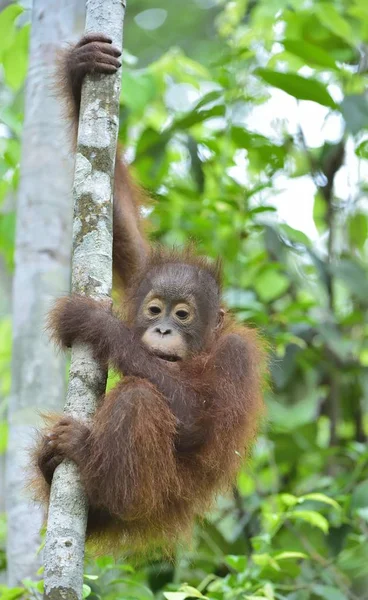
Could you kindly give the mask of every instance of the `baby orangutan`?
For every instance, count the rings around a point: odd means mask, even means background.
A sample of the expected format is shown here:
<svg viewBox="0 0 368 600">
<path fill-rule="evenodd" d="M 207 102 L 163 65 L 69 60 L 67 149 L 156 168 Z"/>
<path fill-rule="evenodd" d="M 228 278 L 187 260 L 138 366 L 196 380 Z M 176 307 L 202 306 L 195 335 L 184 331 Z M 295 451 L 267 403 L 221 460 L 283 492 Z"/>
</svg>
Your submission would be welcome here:
<svg viewBox="0 0 368 600">
<path fill-rule="evenodd" d="M 94 538 L 135 549 L 153 545 L 170 547 L 182 533 L 189 532 L 194 518 L 208 510 L 216 494 L 233 483 L 242 461 L 254 440 L 263 407 L 262 397 L 263 355 L 255 332 L 234 322 L 221 308 L 220 277 L 218 266 L 195 256 L 191 250 L 181 252 L 149 249 L 140 227 L 138 215 L 139 193 L 130 182 L 125 166 L 117 161 L 115 177 L 114 215 L 114 270 L 125 285 L 125 321 L 118 318 L 100 303 L 79 295 L 60 299 L 51 313 L 49 323 L 54 339 L 65 348 L 79 342 L 89 345 L 98 361 L 119 371 L 124 377 L 101 401 L 91 427 L 65 415 L 42 438 L 37 451 L 38 470 L 48 490 L 55 469 L 64 458 L 72 459 L 78 466 L 89 502 L 87 534 Z M 79 111 L 80 87 L 86 72 L 110 72 L 119 67 L 110 40 L 99 35 L 89 35 L 67 53 L 63 65 L 64 80 L 76 119 Z"/>
</svg>

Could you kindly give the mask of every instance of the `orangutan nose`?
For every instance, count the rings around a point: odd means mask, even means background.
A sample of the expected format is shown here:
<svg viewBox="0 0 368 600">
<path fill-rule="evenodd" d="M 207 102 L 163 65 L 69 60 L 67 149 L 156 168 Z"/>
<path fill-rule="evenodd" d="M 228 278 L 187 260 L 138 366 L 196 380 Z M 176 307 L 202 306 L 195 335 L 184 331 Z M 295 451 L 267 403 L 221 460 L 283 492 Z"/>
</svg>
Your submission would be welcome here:
<svg viewBox="0 0 368 600">
<path fill-rule="evenodd" d="M 164 336 L 172 333 L 172 329 L 171 328 L 159 327 L 159 326 L 155 328 L 155 332 L 160 334 Z"/>
</svg>

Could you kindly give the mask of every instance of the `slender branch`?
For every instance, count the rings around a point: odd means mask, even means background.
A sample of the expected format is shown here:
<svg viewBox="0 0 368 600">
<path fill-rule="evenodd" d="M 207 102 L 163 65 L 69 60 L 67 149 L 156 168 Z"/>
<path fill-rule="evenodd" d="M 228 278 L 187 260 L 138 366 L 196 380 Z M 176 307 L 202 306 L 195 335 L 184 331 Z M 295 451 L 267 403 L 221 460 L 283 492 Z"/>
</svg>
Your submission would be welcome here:
<svg viewBox="0 0 368 600">
<path fill-rule="evenodd" d="M 334 200 L 334 183 L 336 175 L 343 163 L 345 152 L 345 142 L 343 138 L 333 149 L 324 160 L 322 164 L 318 164 L 311 155 L 307 146 L 303 130 L 299 127 L 299 137 L 301 145 L 305 153 L 311 169 L 311 176 L 326 205 L 326 215 L 325 219 L 328 230 L 327 257 L 328 270 L 327 271 L 327 287 L 328 305 L 331 315 L 334 316 L 335 308 L 334 282 L 331 268 L 335 260 L 335 244 L 336 224 Z M 340 388 L 338 374 L 333 367 L 328 377 L 329 385 L 329 392 L 326 401 L 327 410 L 330 421 L 330 446 L 336 445 L 337 440 L 337 430 L 338 412 L 340 400 Z M 326 180 L 324 185 L 322 185 L 320 175 L 323 174 Z"/>
<path fill-rule="evenodd" d="M 326 224 L 329 230 L 327 259 L 328 265 L 328 280 L 327 287 L 329 308 L 331 315 L 335 315 L 335 304 L 334 281 L 332 270 L 333 265 L 335 261 L 335 249 L 336 219 L 334 203 L 334 183 L 335 177 L 343 162 L 345 151 L 344 142 L 337 145 L 332 154 L 325 162 L 323 166 L 323 171 L 327 179 L 327 184 L 323 187 L 321 191 L 326 203 Z M 336 445 L 337 441 L 337 424 L 339 415 L 340 395 L 340 385 L 338 372 L 332 367 L 329 377 L 329 391 L 327 399 L 327 408 L 330 421 L 330 446 Z"/>
<path fill-rule="evenodd" d="M 83 84 L 74 181 L 74 213 L 73 236 L 72 291 L 103 301 L 110 297 L 112 282 L 112 216 L 113 182 L 119 118 L 120 73 L 115 76 L 96 75 L 88 76 Z M 84 548 L 88 508 L 86 499 L 76 466 L 71 461 L 64 461 L 55 472 L 52 484 L 45 550 L 45 599 L 60 600 L 80 600 L 82 596 Z M 106 373 L 94 360 L 87 347 L 73 347 L 65 412 L 85 421 L 93 416 L 97 401 L 106 388 Z M 124 0 L 87 0 L 86 32 L 99 32 L 110 36 L 117 47 L 122 47 L 122 29 L 125 7 Z"/>
</svg>

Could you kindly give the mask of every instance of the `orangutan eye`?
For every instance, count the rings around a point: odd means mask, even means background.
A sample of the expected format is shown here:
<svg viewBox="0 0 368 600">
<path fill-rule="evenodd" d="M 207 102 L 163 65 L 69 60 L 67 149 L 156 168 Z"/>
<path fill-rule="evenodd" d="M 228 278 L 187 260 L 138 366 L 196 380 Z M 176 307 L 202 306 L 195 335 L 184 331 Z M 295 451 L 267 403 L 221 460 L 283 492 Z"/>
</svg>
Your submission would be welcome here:
<svg viewBox="0 0 368 600">
<path fill-rule="evenodd" d="M 192 307 L 185 303 L 181 303 L 177 305 L 176 306 L 174 310 L 174 315 L 175 319 L 183 323 L 188 323 L 192 320 L 194 315 Z"/>
<path fill-rule="evenodd" d="M 147 318 L 152 319 L 157 317 L 162 313 L 164 309 L 164 305 L 162 301 L 159 299 L 155 298 L 148 302 L 144 308 L 144 312 L 147 317 Z"/>
<path fill-rule="evenodd" d="M 182 310 L 177 310 L 175 314 L 181 320 L 185 320 L 187 319 L 189 315 L 188 311 L 181 309 Z"/>
</svg>

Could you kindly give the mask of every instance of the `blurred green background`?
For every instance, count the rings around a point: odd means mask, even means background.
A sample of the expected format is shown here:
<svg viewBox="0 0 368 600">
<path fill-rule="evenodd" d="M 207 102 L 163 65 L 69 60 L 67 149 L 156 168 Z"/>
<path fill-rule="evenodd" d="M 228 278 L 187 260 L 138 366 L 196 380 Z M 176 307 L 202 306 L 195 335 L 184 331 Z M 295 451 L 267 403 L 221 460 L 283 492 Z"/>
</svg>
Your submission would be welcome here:
<svg viewBox="0 0 368 600">
<path fill-rule="evenodd" d="M 87 560 L 85 595 L 92 599 L 180 600 L 205 597 L 215 600 L 355 600 L 368 598 L 368 419 L 368 326 L 367 229 L 368 120 L 367 81 L 368 49 L 368 5 L 366 0 L 188 0 L 184 4 L 175 0 L 129 0 L 125 28 L 120 137 L 135 176 L 154 199 L 147 211 L 153 239 L 171 245 L 195 239 L 202 254 L 223 257 L 226 303 L 239 320 L 258 326 L 269 343 L 271 383 L 267 396 L 268 421 L 258 441 L 251 463 L 245 466 L 231 497 L 220 499 L 215 511 L 196 529 L 192 547 L 179 549 L 174 563 L 158 559 L 148 564 L 133 564 L 108 557 Z M 15 198 L 18 184 L 30 11 L 14 11 L 14 3 L 0 13 L 0 52 L 1 74 L 0 107 L 0 453 L 6 452 L 6 410 L 10 384 L 11 329 L 10 290 L 14 261 Z M 25 590 L 0 587 L 1 598 L 37 597 L 43 584 L 27 581 Z M 0 568 L 5 569 L 5 514 L 0 528 Z"/>
</svg>

